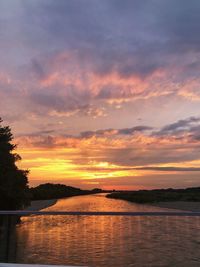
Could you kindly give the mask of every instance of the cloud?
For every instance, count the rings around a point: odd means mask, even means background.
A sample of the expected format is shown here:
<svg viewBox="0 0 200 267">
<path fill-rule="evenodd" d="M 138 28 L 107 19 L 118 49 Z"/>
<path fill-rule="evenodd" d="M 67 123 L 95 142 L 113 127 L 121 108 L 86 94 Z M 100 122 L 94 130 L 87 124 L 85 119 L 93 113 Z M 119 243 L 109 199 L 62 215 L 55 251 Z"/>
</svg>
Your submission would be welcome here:
<svg viewBox="0 0 200 267">
<path fill-rule="evenodd" d="M 1 38 L 0 51 L 1 62 L 0 67 L 0 112 L 14 127 L 20 146 L 41 150 L 58 151 L 70 156 L 72 161 L 82 164 L 92 161 L 99 161 L 126 167 L 133 167 L 165 164 L 179 163 L 199 159 L 199 132 L 198 101 L 200 101 L 199 85 L 200 57 L 199 17 L 200 5 L 198 0 L 179 0 L 175 2 L 171 0 L 158 1 L 154 0 L 143 1 L 97 0 L 76 1 L 54 0 L 15 1 L 12 5 L 8 1 L 2 0 L 0 4 L 0 34 Z M 185 108 L 186 119 L 182 119 L 183 114 L 178 111 L 177 104 Z M 161 98 L 167 111 L 167 117 L 160 110 Z M 135 126 L 137 115 L 142 118 L 140 126 Z M 54 126 L 44 126 L 52 121 Z M 174 100 L 169 109 L 168 102 Z M 171 123 L 172 118 L 177 121 Z"/>
<path fill-rule="evenodd" d="M 43 42 L 49 45 L 49 40 L 53 41 L 51 46 L 61 51 L 65 48 L 69 51 L 76 51 L 76 53 L 82 63 L 87 59 L 93 70 L 102 75 L 116 71 L 121 76 L 127 77 L 136 75 L 143 78 L 153 74 L 156 70 L 180 67 L 179 57 L 182 57 L 183 65 L 192 66 L 194 59 L 189 62 L 185 52 L 198 53 L 199 49 L 198 27 L 199 21 L 198 15 L 200 8 L 198 1 L 194 0 L 189 2 L 180 0 L 175 3 L 171 0 L 160 3 L 155 3 L 155 1 L 144 1 L 140 4 L 136 1 L 127 1 L 122 4 L 111 1 L 101 1 L 101 3 L 89 0 L 87 10 L 82 2 L 78 4 L 78 10 L 82 12 L 77 13 L 77 3 L 70 1 L 66 2 L 62 0 L 57 3 L 53 1 L 31 2 L 25 5 L 24 16 L 24 20 L 31 11 L 33 15 L 29 19 L 32 23 L 29 25 L 34 29 L 40 26 L 41 32 L 35 32 Z M 41 33 L 45 33 L 43 39 Z"/>
<path fill-rule="evenodd" d="M 171 135 L 179 133 L 188 132 L 193 129 L 193 130 L 196 128 L 192 127 L 191 129 L 191 126 L 199 123 L 200 122 L 200 118 L 198 117 L 192 117 L 182 120 L 180 120 L 176 122 L 165 126 L 159 131 L 153 134 L 160 135 L 166 135 L 171 134 Z"/>
<path fill-rule="evenodd" d="M 84 138 L 88 138 L 94 136 L 106 136 L 123 135 L 133 135 L 135 133 L 148 131 L 153 129 L 152 127 L 146 126 L 136 126 L 131 128 L 113 129 L 108 129 L 93 131 L 86 131 L 81 133 L 80 136 Z"/>
<path fill-rule="evenodd" d="M 172 166 L 168 167 L 164 167 L 160 166 L 162 167 L 148 166 L 150 167 L 145 167 L 135 168 L 138 170 L 145 170 L 160 171 L 175 172 L 200 172 L 200 167 L 173 167 Z"/>
<path fill-rule="evenodd" d="M 40 62 L 36 59 L 32 59 L 31 64 L 31 68 L 33 72 L 37 75 L 39 79 L 44 79 L 46 76 L 45 70 L 44 69 L 41 63 L 40 65 Z"/>
<path fill-rule="evenodd" d="M 184 1 L 179 0 L 175 3 L 171 0 L 169 1 L 163 1 L 162 6 L 161 12 L 159 18 L 161 29 L 163 29 L 165 34 L 169 37 L 170 48 L 174 52 L 178 53 L 182 53 L 187 52 L 189 48 L 191 52 L 192 51 L 199 51 L 200 46 L 200 39 L 198 33 L 198 25 L 200 21 L 198 14 L 200 10 L 200 3 L 196 0 L 192 0 L 190 3 L 186 0 L 182 0 Z M 180 7 L 181 4 L 181 9 Z"/>
<path fill-rule="evenodd" d="M 174 96 L 180 100 L 200 101 L 199 86 L 200 55 L 198 31 L 199 19 L 197 15 L 200 9 L 199 1 L 192 0 L 189 4 L 186 0 L 175 2 L 166 0 L 159 2 L 153 0 L 147 1 L 126 1 L 122 3 L 118 1 L 96 1 L 86 0 L 87 4 L 61 0 L 57 2 L 51 0 L 37 1 L 17 1 L 12 5 L 2 0 L 0 12 L 2 24 L 0 31 L 2 38 L 0 53 L 2 63 L 0 67 L 12 82 L 9 86 L 3 82 L 0 86 L 0 93 L 1 99 L 5 98 L 6 87 L 10 89 L 6 94 L 10 99 L 10 106 L 17 106 L 21 113 L 31 113 L 37 115 L 45 114 L 47 119 L 75 116 L 95 118 L 108 117 L 119 103 L 125 106 L 127 102 L 133 102 L 166 96 Z"/>
<path fill-rule="evenodd" d="M 147 126 L 134 126 L 136 127 L 128 128 L 120 129 L 118 130 L 118 134 L 126 135 L 130 135 L 135 133 L 136 132 L 142 132 L 151 130 L 154 128 Z"/>
<path fill-rule="evenodd" d="M 59 110 L 57 107 L 60 103 L 62 109 L 64 105 L 76 110 L 78 106 L 91 104 L 99 108 L 97 101 L 130 101 L 134 99 L 154 97 L 164 95 L 176 94 L 180 97 L 186 97 L 192 99 L 199 99 L 198 89 L 196 87 L 199 83 L 199 42 L 198 31 L 199 19 L 197 15 L 200 9 L 200 3 L 195 0 L 189 2 L 178 0 L 175 4 L 172 0 L 159 3 L 153 0 L 140 3 L 136 1 L 127 1 L 121 4 L 117 1 L 95 1 L 87 0 L 88 5 L 71 1 L 42 1 L 35 0 L 26 2 L 18 1 L 12 6 L 4 1 L 1 5 L 4 27 L 0 28 L 0 32 L 3 37 L 3 41 L 0 52 L 3 58 L 15 54 L 14 60 L 4 60 L 13 72 L 13 61 L 20 71 L 14 73 L 15 79 L 20 80 L 22 75 L 23 82 L 20 87 L 26 85 L 26 94 L 31 95 L 30 99 L 23 96 L 25 102 L 31 99 L 33 105 L 38 105 L 34 94 L 44 96 L 43 88 L 48 88 L 52 97 L 59 95 L 65 102 L 57 100 L 58 104 L 54 104 L 51 100 L 43 101 L 45 106 L 50 101 L 58 114 Z M 15 40 L 16 44 L 7 50 L 11 40 Z M 190 86 L 191 82 L 196 83 L 195 88 Z M 77 98 L 82 103 L 77 105 Z M 9 15 L 11 11 L 13 15 L 11 19 Z M 10 30 L 5 34 L 5 28 Z"/>
<path fill-rule="evenodd" d="M 54 132 L 48 132 L 48 129 L 38 134 L 23 136 L 18 137 L 17 142 L 23 147 L 34 149 L 44 150 L 48 149 L 57 151 L 72 151 L 76 156 L 72 161 L 80 164 L 84 164 L 92 161 L 99 162 L 107 162 L 119 166 L 135 168 L 139 166 L 143 168 L 159 170 L 160 166 L 155 165 L 167 164 L 174 167 L 164 167 L 163 170 L 176 170 L 174 164 L 185 164 L 182 162 L 190 162 L 199 159 L 199 149 L 200 145 L 198 137 L 199 128 L 197 125 L 190 127 L 194 123 L 199 121 L 198 117 L 188 118 L 173 124 L 174 126 L 169 128 L 175 131 L 181 127 L 188 125 L 188 130 L 180 131 L 177 137 L 174 133 L 164 135 L 156 134 L 152 134 L 153 127 L 145 126 L 141 126 L 141 125 L 129 128 L 113 129 L 111 128 L 94 131 L 88 131 L 82 132 L 78 135 L 70 135 L 66 133 L 65 135 L 59 135 Z M 177 166 L 184 171 L 184 169 L 189 171 L 189 167 L 181 166 Z M 195 165 L 193 170 L 197 170 Z M 167 124 L 166 128 L 170 126 Z"/>
</svg>

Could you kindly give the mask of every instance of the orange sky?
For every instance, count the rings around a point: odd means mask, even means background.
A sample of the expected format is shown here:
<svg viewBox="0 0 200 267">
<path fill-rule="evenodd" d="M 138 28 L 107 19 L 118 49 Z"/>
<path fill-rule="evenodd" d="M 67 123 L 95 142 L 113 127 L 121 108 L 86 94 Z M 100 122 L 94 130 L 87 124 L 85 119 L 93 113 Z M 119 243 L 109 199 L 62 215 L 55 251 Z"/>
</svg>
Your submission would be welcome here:
<svg viewBox="0 0 200 267">
<path fill-rule="evenodd" d="M 31 185 L 47 182 L 59 182 L 84 188 L 93 188 L 93 187 L 126 189 L 199 186 L 200 166 L 199 146 L 200 142 L 200 76 L 200 40 L 199 35 L 200 15 L 200 3 L 196 1 L 179 0 L 147 1 L 87 0 L 83 1 L 65 0 L 54 1 L 48 0 L 11 1 L 1 0 L 0 5 L 0 15 L 2 26 L 0 30 L 0 113 L 5 125 L 10 125 L 14 134 L 18 149 L 23 159 L 19 165 L 30 170 L 29 180 Z"/>
<path fill-rule="evenodd" d="M 200 160 L 179 160 L 184 155 L 190 153 L 195 148 L 196 144 L 191 144 L 188 135 L 184 138 L 178 139 L 174 137 L 167 138 L 159 137 L 154 137 L 139 133 L 126 137 L 119 135 L 119 130 L 106 130 L 98 136 L 97 132 L 90 133 L 90 136 L 84 137 L 51 137 L 51 140 L 47 137 L 40 138 L 36 137 L 21 137 L 16 140 L 19 144 L 18 151 L 23 158 L 19 166 L 26 169 L 30 169 L 30 182 L 32 186 L 44 182 L 60 182 L 82 187 L 87 188 L 102 187 L 100 188 L 109 189 L 113 188 L 118 189 L 156 188 L 160 186 L 166 187 L 170 186 L 169 182 L 170 178 L 166 180 L 167 176 L 175 180 L 174 186 L 179 187 L 183 184 L 186 186 L 195 181 L 192 177 L 200 171 L 199 167 Z M 173 161 L 169 161 L 168 154 L 164 155 L 159 159 L 160 153 L 166 153 L 166 150 L 170 155 Z M 184 179 L 179 182 L 175 177 L 180 177 L 181 174 Z M 137 159 L 131 159 L 131 157 L 137 157 Z M 145 181 L 149 176 L 149 182 Z M 156 179 L 160 177 L 159 183 Z"/>
</svg>

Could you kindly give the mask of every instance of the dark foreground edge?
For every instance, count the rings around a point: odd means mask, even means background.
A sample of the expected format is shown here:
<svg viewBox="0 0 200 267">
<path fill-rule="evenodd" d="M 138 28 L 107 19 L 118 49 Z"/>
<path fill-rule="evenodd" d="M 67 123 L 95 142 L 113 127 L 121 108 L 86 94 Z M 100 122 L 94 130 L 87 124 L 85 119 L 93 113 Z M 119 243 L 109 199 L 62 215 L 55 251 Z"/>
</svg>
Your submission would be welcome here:
<svg viewBox="0 0 200 267">
<path fill-rule="evenodd" d="M 172 211 L 168 212 L 162 211 L 164 212 L 119 212 L 111 211 L 107 212 L 105 211 L 97 212 L 89 211 L 85 212 L 77 211 L 28 211 L 21 210 L 17 211 L 0 211 L 0 215 L 16 215 L 20 216 L 37 215 L 65 215 L 72 216 L 76 215 L 81 216 L 200 216 L 200 212 L 194 212 L 186 211 L 174 212 Z"/>
</svg>

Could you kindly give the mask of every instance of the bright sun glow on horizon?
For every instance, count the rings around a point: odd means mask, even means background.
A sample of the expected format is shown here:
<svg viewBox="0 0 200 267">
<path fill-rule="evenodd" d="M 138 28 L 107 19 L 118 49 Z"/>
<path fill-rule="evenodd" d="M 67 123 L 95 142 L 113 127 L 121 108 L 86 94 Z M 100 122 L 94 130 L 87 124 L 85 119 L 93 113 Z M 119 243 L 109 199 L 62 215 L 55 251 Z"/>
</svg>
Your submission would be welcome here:
<svg viewBox="0 0 200 267">
<path fill-rule="evenodd" d="M 175 163 L 155 164 L 154 167 L 161 169 L 155 170 L 147 168 L 152 166 L 146 166 L 147 169 L 142 169 L 142 166 L 126 166 L 110 163 L 105 161 L 89 160 L 85 162 L 76 163 L 76 160 L 80 159 L 79 153 L 77 153 L 77 148 L 63 149 L 64 148 L 50 149 L 38 149 L 30 148 L 18 150 L 24 159 L 19 164 L 21 168 L 30 169 L 30 177 L 31 185 L 36 185 L 42 181 L 45 182 L 51 181 L 52 182 L 61 182 L 66 184 L 70 184 L 82 187 L 89 188 L 96 186 L 106 189 L 140 189 L 145 187 L 137 184 L 137 180 L 142 178 L 144 176 L 163 175 L 162 168 L 171 168 L 173 165 L 174 170 L 165 170 L 164 174 L 173 175 L 179 174 L 176 168 L 180 168 L 183 166 L 186 168 L 197 168 L 199 165 L 199 160 L 195 160 L 186 162 Z M 123 181 L 124 177 L 131 179 L 133 184 L 134 179 L 136 182 L 134 186 L 128 184 L 126 185 L 115 186 L 109 185 L 109 181 L 115 180 L 117 179 Z M 71 159 L 66 160 L 66 156 Z M 92 158 L 96 158 L 94 154 Z"/>
</svg>

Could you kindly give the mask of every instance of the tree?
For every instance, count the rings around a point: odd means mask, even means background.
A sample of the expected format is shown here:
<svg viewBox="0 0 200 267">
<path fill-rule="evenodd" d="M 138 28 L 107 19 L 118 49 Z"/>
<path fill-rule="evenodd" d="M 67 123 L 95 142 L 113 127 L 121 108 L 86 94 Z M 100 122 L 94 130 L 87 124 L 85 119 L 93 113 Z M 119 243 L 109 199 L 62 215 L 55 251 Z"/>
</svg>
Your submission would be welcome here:
<svg viewBox="0 0 200 267">
<path fill-rule="evenodd" d="M 13 153 L 17 146 L 12 143 L 13 139 L 13 135 L 12 135 L 10 127 L 6 126 L 2 126 L 2 120 L 0 117 L 0 210 L 15 210 L 20 209 L 28 204 L 28 181 L 27 177 L 28 175 L 28 171 L 19 169 L 16 164 L 17 161 L 21 160 L 21 157 L 17 153 Z"/>
</svg>

